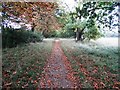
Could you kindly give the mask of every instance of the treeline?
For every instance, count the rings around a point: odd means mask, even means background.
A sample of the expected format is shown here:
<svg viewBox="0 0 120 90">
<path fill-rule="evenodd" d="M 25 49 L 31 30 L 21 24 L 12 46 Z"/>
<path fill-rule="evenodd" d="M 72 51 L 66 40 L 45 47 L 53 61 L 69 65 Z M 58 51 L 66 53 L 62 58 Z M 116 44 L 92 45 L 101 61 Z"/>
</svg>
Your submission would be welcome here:
<svg viewBox="0 0 120 90">
<path fill-rule="evenodd" d="M 75 33 L 74 30 L 67 30 L 61 29 L 63 30 L 55 30 L 45 33 L 44 36 L 46 38 L 71 38 L 75 37 Z"/>
</svg>

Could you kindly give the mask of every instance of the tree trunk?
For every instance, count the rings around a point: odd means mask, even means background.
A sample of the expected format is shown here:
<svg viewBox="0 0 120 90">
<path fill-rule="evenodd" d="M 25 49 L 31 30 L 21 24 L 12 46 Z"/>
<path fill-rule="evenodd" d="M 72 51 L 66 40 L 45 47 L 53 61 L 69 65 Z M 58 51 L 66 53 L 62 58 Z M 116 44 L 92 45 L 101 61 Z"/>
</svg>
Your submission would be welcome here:
<svg viewBox="0 0 120 90">
<path fill-rule="evenodd" d="M 80 39 L 79 35 L 79 31 L 76 31 L 76 41 L 79 41 Z"/>
<path fill-rule="evenodd" d="M 80 28 L 77 28 L 76 35 L 76 42 L 80 40 L 81 41 L 85 39 L 82 37 L 84 33 L 83 34 L 84 29 L 80 30 Z"/>
<path fill-rule="evenodd" d="M 31 31 L 34 32 L 34 27 L 32 27 Z"/>
<path fill-rule="evenodd" d="M 82 32 L 80 32 L 79 28 L 77 28 L 76 35 L 76 42 L 80 40 L 81 40 Z"/>
<path fill-rule="evenodd" d="M 31 31 L 34 32 L 35 30 L 35 26 L 36 26 L 34 22 L 33 22 Z"/>
</svg>

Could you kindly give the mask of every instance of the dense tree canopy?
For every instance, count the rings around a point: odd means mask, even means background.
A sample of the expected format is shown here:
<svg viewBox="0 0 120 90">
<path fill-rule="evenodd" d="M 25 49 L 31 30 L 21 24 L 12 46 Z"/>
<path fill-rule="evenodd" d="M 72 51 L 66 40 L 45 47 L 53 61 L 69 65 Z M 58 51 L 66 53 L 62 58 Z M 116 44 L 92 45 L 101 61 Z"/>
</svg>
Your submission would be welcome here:
<svg viewBox="0 0 120 90">
<path fill-rule="evenodd" d="M 55 17 L 54 16 L 55 9 L 57 8 L 57 3 L 53 2 L 5 2 L 1 4 L 3 5 L 2 6 L 3 8 L 2 13 L 4 17 L 3 18 L 3 20 L 4 18 L 3 23 L 6 18 L 5 17 L 9 17 L 9 21 L 10 20 L 14 22 L 20 23 L 21 22 L 26 24 L 30 24 L 32 26 L 32 30 L 34 30 L 34 29 L 38 31 L 48 31 L 52 29 L 57 29 L 59 26 Z"/>
<path fill-rule="evenodd" d="M 113 14 L 113 10 L 115 12 L 115 8 L 119 6 L 119 3 L 117 2 L 92 2 L 94 1 L 88 2 L 80 2 L 80 0 L 76 0 L 76 4 L 78 5 L 75 6 L 75 10 L 69 12 L 69 18 L 67 13 L 66 18 L 67 16 L 66 20 L 64 20 L 66 23 L 64 24 L 67 29 L 73 29 L 77 31 L 77 34 L 75 34 L 79 36 L 77 36 L 77 40 L 82 40 L 86 38 L 91 39 L 95 39 L 101 36 L 101 34 L 100 33 L 102 28 L 109 27 L 109 30 L 111 30 L 111 28 L 113 24 L 112 24 L 114 16 L 119 16 L 117 11 L 116 13 Z M 63 15 L 63 17 L 61 13 L 64 13 L 64 12 L 59 13 L 61 14 L 61 19 L 63 19 L 65 17 L 64 14 Z M 117 24 L 115 25 L 118 25 L 118 23 L 116 22 Z M 65 21 L 67 20 L 67 22 Z"/>
</svg>

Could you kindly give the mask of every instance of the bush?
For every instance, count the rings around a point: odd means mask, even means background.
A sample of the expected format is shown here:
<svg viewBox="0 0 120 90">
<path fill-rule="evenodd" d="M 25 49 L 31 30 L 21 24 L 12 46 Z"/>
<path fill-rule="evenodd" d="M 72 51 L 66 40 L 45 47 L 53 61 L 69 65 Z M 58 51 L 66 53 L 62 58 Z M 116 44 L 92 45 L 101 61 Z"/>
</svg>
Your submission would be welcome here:
<svg viewBox="0 0 120 90">
<path fill-rule="evenodd" d="M 95 25 L 89 28 L 84 32 L 84 36 L 85 38 L 90 40 L 91 39 L 95 39 L 93 40 L 100 38 L 102 35 L 99 31 L 97 27 Z"/>
<path fill-rule="evenodd" d="M 75 32 L 72 30 L 63 30 L 65 29 L 61 30 L 51 31 L 48 35 L 49 38 L 53 37 L 64 38 L 68 38 L 73 37 Z"/>
<path fill-rule="evenodd" d="M 2 46 L 3 48 L 7 47 L 11 48 L 12 47 L 18 46 L 16 45 L 24 43 L 35 42 L 42 41 L 42 39 L 43 39 L 41 34 L 39 33 L 34 32 L 30 31 L 22 30 L 15 30 L 11 28 L 4 28 L 6 29 L 2 30 Z"/>
<path fill-rule="evenodd" d="M 75 35 L 75 34 L 74 30 L 65 30 L 61 32 L 61 37 L 66 38 L 74 37 Z"/>
</svg>

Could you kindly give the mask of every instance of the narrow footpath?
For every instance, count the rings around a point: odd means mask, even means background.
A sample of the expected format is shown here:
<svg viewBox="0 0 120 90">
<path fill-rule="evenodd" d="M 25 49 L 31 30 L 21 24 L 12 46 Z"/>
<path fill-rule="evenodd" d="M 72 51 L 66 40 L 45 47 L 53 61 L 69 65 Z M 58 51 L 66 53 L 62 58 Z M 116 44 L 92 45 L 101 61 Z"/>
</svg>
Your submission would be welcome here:
<svg viewBox="0 0 120 90">
<path fill-rule="evenodd" d="M 61 48 L 60 45 L 60 40 L 56 40 L 55 39 L 54 44 L 52 51 L 51 56 L 47 61 L 47 63 L 42 74 L 42 79 L 41 77 L 39 88 L 78 88 L 76 87 L 77 85 L 76 80 L 73 74 L 73 71 L 71 67 L 70 63 L 67 59 L 67 58 L 64 54 L 64 53 Z"/>
</svg>

